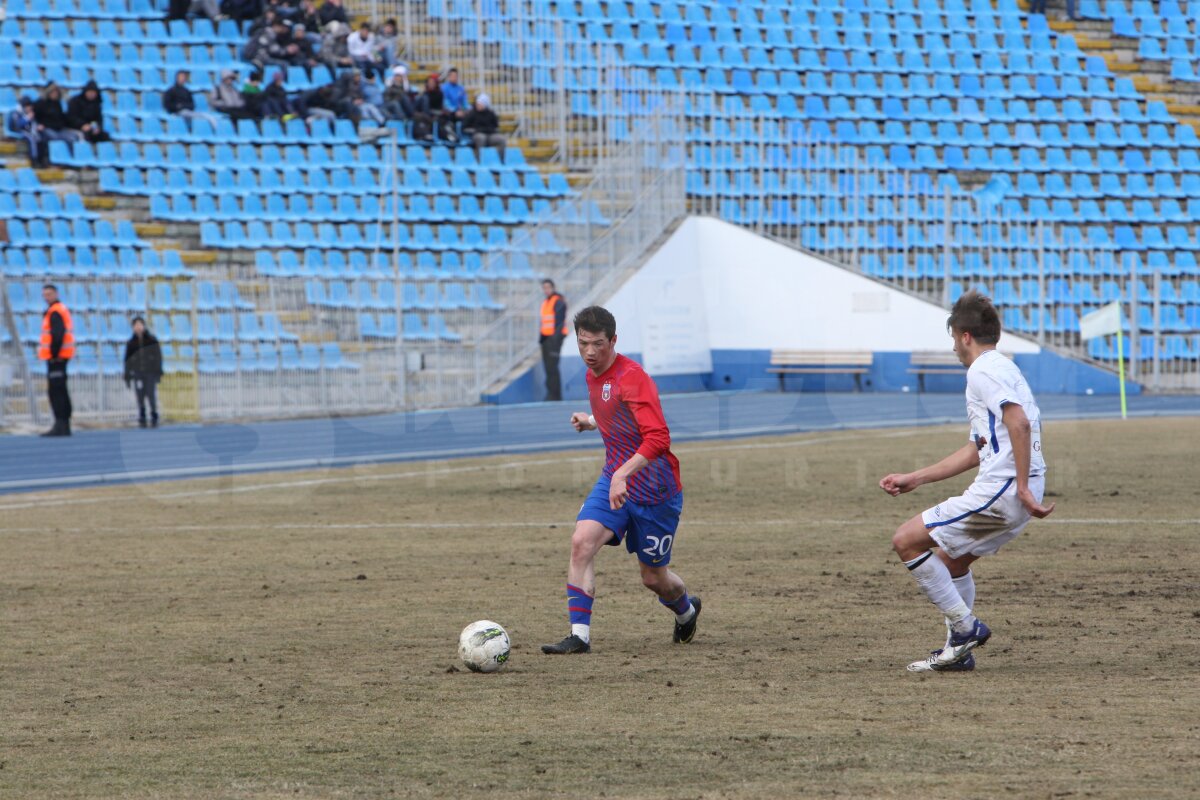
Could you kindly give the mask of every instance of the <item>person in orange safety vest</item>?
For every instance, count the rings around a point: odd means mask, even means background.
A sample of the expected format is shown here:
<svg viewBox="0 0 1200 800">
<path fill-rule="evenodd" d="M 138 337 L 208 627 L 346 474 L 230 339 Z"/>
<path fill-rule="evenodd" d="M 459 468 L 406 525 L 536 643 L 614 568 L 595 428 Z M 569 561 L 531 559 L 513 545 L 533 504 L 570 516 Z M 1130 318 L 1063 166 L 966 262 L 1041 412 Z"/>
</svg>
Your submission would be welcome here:
<svg viewBox="0 0 1200 800">
<path fill-rule="evenodd" d="M 544 296 L 540 313 L 540 341 L 546 377 L 546 401 L 562 401 L 562 395 L 559 362 L 561 349 L 568 332 L 566 317 L 567 305 L 565 298 L 556 291 L 554 282 L 547 278 L 542 281 Z"/>
<path fill-rule="evenodd" d="M 47 305 L 42 322 L 37 358 L 47 363 L 48 398 L 55 419 L 53 428 L 41 435 L 46 436 L 71 436 L 70 422 L 72 408 L 67 381 L 67 364 L 76 351 L 71 314 L 58 297 L 57 287 L 47 283 L 43 288 L 43 297 Z"/>
</svg>

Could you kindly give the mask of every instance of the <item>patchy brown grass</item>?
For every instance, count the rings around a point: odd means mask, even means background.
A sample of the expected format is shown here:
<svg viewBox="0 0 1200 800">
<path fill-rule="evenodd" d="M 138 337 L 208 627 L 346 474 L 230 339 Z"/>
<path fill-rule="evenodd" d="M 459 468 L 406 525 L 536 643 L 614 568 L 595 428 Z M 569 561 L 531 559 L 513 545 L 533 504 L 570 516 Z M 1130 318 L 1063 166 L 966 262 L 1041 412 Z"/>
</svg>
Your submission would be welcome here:
<svg viewBox="0 0 1200 800">
<path fill-rule="evenodd" d="M 632 556 L 612 548 L 601 555 L 592 655 L 570 658 L 542 657 L 536 646 L 566 632 L 562 585 L 571 520 L 599 465 L 596 452 L 283 474 L 0 498 L 0 798 L 545 797 L 991 797 L 1195 797 L 1200 795 L 1200 662 L 1194 633 L 1200 613 L 1200 420 L 1049 424 L 1045 436 L 1058 512 L 978 567 L 978 611 L 996 631 L 973 674 L 916 677 L 903 666 L 939 643 L 941 621 L 888 551 L 889 533 L 904 519 L 965 485 L 966 479 L 893 500 L 873 486 L 881 474 L 939 457 L 962 442 L 962 427 L 817 435 L 679 447 L 688 499 L 674 564 L 706 604 L 699 635 L 690 647 L 670 644 L 670 617 L 639 584 Z M 468 621 L 487 617 L 505 624 L 516 645 L 510 669 L 491 677 L 456 670 L 456 634 Z"/>
</svg>

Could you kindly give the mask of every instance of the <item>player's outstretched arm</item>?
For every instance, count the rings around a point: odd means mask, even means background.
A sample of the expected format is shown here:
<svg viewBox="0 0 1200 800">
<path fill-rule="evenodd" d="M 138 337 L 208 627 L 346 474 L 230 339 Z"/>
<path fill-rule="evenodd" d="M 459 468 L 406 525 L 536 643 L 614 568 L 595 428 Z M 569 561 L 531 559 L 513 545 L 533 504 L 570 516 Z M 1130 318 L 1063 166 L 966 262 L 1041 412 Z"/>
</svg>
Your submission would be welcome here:
<svg viewBox="0 0 1200 800">
<path fill-rule="evenodd" d="M 571 424 L 577 432 L 582 432 L 592 430 L 596 430 L 597 426 L 593 418 L 587 412 L 575 412 L 570 419 Z"/>
<path fill-rule="evenodd" d="M 911 473 L 897 474 L 890 474 L 881 479 L 879 487 L 893 497 L 911 491 L 922 485 L 948 479 L 978 466 L 979 462 L 978 449 L 974 443 L 969 443 L 937 463 Z"/>
<path fill-rule="evenodd" d="M 1022 504 L 1031 515 L 1037 518 L 1047 517 L 1055 509 L 1055 504 L 1043 505 L 1029 489 L 1028 482 L 1030 469 L 1032 440 L 1031 425 L 1022 407 L 1015 403 L 1006 403 L 1002 409 L 1002 421 L 1007 429 L 1013 452 L 1016 472 L 1017 495 Z"/>
</svg>

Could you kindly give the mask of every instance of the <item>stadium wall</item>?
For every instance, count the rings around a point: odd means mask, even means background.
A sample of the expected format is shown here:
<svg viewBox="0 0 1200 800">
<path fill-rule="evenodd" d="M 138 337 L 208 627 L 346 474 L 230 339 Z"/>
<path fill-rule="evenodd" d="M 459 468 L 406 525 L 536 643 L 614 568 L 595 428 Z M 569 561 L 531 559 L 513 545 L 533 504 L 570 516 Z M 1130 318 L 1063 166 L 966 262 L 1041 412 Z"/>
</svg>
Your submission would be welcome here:
<svg viewBox="0 0 1200 800">
<path fill-rule="evenodd" d="M 664 393 L 722 390 L 780 390 L 779 377 L 768 372 L 772 349 L 819 351 L 865 351 L 873 354 L 872 363 L 860 386 L 865 391 L 889 392 L 918 390 L 916 376 L 909 372 L 913 352 L 950 350 L 945 309 L 718 219 L 691 216 L 605 304 L 618 320 L 618 350 L 643 362 Z M 1000 349 L 1013 355 L 1038 392 L 1107 394 L 1118 391 L 1114 374 L 1042 349 L 1032 340 L 1005 333 Z M 484 400 L 501 404 L 541 400 L 544 374 L 540 362 L 501 392 Z M 573 335 L 564 343 L 561 367 L 565 398 L 581 399 L 586 395 L 583 368 Z M 857 388 L 852 375 L 789 375 L 782 385 L 787 391 L 851 391 Z M 962 391 L 966 383 L 963 374 L 925 377 L 924 391 Z"/>
</svg>

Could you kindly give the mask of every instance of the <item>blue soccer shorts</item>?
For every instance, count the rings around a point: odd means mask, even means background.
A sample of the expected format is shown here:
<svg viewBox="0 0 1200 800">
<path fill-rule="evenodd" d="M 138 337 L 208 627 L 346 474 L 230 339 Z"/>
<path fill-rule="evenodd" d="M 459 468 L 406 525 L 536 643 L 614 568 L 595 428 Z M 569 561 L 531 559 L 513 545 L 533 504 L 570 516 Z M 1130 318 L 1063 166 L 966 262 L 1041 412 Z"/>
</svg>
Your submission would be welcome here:
<svg viewBox="0 0 1200 800">
<path fill-rule="evenodd" d="M 624 540 L 628 552 L 636 554 L 640 562 L 653 567 L 664 567 L 670 563 L 673 543 L 683 507 L 683 491 L 679 492 L 669 499 L 659 504 L 645 505 L 627 501 L 622 508 L 614 510 L 609 507 L 610 478 L 602 475 L 583 504 L 576 521 L 589 520 L 599 522 L 614 534 L 608 545 L 618 545 Z"/>
</svg>

